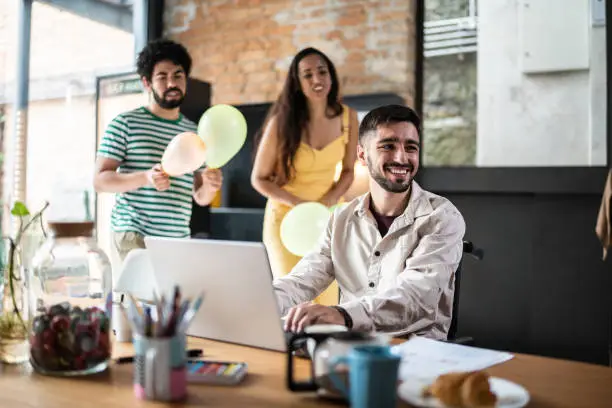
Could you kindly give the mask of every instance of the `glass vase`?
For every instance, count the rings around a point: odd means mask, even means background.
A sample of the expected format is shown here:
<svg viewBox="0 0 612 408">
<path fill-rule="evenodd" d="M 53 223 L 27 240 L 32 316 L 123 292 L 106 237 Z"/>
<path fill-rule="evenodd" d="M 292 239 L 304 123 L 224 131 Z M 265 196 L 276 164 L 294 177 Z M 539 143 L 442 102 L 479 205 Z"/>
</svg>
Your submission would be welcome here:
<svg viewBox="0 0 612 408">
<path fill-rule="evenodd" d="M 28 332 L 28 304 L 27 299 L 26 274 L 23 268 L 17 265 L 10 267 L 11 261 L 4 268 L 0 294 L 1 298 L 0 307 L 0 361 L 4 363 L 13 364 L 18 364 L 28 361 L 29 357 Z"/>
</svg>

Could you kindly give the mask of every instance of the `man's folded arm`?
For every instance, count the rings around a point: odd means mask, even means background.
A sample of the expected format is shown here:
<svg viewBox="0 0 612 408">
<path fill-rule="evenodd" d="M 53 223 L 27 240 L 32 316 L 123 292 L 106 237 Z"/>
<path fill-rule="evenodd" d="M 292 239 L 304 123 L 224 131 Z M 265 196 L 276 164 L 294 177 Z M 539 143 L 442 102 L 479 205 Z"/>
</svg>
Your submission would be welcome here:
<svg viewBox="0 0 612 408">
<path fill-rule="evenodd" d="M 335 278 L 333 265 L 331 257 L 331 243 L 332 229 L 334 217 L 332 213 L 323 235 L 320 240 L 316 249 L 303 257 L 293 269 L 289 275 L 278 278 L 274 280 L 273 285 L 282 315 L 286 314 L 290 308 L 301 303 L 313 300 L 329 286 Z"/>
<path fill-rule="evenodd" d="M 465 231 L 465 223 L 460 213 L 452 205 L 439 208 L 430 215 L 438 218 L 430 234 L 424 235 L 406 262 L 405 269 L 396 277 L 396 287 L 371 295 L 367 295 L 355 300 L 339 305 L 348 312 L 353 321 L 353 329 L 365 331 L 375 330 L 389 332 L 401 331 L 418 321 L 422 321 L 422 327 L 426 326 L 436 319 L 438 306 L 443 289 L 448 286 L 461 259 L 463 250 L 462 244 Z M 413 326 L 417 330 L 421 327 Z"/>
</svg>

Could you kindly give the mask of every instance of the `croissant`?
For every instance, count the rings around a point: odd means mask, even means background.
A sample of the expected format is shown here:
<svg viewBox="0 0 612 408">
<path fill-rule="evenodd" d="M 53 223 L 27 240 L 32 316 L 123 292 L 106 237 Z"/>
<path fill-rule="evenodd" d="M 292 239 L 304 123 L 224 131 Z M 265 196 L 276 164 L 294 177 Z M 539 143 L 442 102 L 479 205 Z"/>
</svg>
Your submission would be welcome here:
<svg viewBox="0 0 612 408">
<path fill-rule="evenodd" d="M 495 394 L 491 392 L 489 382 L 489 376 L 484 372 L 480 371 L 472 374 L 473 375 L 468 376 L 461 386 L 461 399 L 463 407 L 475 408 L 494 407 L 496 403 L 497 399 Z"/>
<path fill-rule="evenodd" d="M 439 399 L 445 405 L 453 407 L 462 407 L 461 392 L 461 386 L 471 373 L 469 371 L 464 373 L 452 373 L 440 375 L 433 384 L 429 387 L 428 394 L 429 394 Z"/>
<path fill-rule="evenodd" d="M 490 408 L 494 407 L 497 401 L 496 395 L 491 392 L 488 379 L 489 379 L 488 373 L 481 371 L 473 372 L 461 372 L 444 374 L 439 376 L 436 381 L 424 390 L 424 396 L 431 396 L 435 397 L 446 406 L 460 408 Z"/>
</svg>

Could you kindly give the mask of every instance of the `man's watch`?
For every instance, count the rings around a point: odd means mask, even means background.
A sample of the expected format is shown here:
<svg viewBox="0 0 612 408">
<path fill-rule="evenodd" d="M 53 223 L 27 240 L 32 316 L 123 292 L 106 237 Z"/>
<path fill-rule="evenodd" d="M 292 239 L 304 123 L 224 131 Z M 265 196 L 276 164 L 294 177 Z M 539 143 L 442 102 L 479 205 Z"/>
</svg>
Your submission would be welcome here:
<svg viewBox="0 0 612 408">
<path fill-rule="evenodd" d="M 353 321 L 351 317 L 345 309 L 339 306 L 333 306 L 331 307 L 335 309 L 341 313 L 343 317 L 345 322 L 345 326 L 349 329 L 352 329 L 353 325 Z"/>
</svg>

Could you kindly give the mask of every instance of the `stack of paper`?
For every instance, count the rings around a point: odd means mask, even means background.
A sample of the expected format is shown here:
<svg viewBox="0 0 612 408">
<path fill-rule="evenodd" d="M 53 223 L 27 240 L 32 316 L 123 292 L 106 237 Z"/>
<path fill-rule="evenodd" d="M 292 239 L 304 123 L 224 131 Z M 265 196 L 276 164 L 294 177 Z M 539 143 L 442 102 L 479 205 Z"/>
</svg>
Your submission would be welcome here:
<svg viewBox="0 0 612 408">
<path fill-rule="evenodd" d="M 514 356 L 509 353 L 443 342 L 415 336 L 403 343 L 393 347 L 393 352 L 402 356 L 399 374 L 401 381 L 411 377 L 432 378 L 444 373 L 462 371 L 480 370 L 510 360 Z"/>
</svg>

